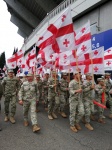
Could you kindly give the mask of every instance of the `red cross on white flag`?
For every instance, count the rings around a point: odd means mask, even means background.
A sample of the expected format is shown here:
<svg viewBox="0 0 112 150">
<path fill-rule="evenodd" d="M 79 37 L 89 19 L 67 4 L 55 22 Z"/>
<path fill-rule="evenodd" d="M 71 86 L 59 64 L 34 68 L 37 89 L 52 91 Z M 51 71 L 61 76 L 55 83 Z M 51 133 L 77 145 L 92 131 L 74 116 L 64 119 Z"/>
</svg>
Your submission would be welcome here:
<svg viewBox="0 0 112 150">
<path fill-rule="evenodd" d="M 112 70 L 112 47 L 104 51 L 104 69 L 107 70 Z"/>
</svg>

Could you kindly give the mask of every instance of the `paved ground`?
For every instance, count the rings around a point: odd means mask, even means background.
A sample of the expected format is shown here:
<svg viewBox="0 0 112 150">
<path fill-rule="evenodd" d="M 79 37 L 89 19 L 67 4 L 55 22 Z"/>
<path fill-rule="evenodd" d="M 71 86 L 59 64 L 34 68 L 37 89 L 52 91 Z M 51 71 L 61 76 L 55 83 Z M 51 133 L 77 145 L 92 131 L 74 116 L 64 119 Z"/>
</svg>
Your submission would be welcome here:
<svg viewBox="0 0 112 150">
<path fill-rule="evenodd" d="M 47 115 L 47 114 L 41 106 L 41 112 L 38 113 L 38 120 L 40 127 L 41 125 L 41 129 L 42 130 L 37 133 L 33 133 L 32 130 L 31 124 L 30 122 L 30 126 L 26 127 L 23 126 L 22 107 L 23 106 L 17 105 L 17 113 L 15 117 L 16 119 L 16 124 L 12 124 L 9 122 L 7 123 L 3 121 L 4 117 L 3 110 L 3 101 L 2 103 L 2 112 L 0 116 L 1 116 L 1 123 L 0 123 L 3 129 L 4 130 L 0 132 L 0 150 L 112 150 L 112 120 L 106 118 L 106 124 L 102 125 L 96 122 L 92 122 L 92 126 L 93 125 L 95 130 L 93 131 L 89 131 L 85 128 L 83 124 L 81 122 L 82 129 L 83 130 L 77 133 L 73 133 L 69 128 L 69 120 L 65 119 L 60 116 L 59 117 L 59 118 L 52 121 L 48 120 Z M 108 114 L 108 111 L 105 113 Z"/>
</svg>

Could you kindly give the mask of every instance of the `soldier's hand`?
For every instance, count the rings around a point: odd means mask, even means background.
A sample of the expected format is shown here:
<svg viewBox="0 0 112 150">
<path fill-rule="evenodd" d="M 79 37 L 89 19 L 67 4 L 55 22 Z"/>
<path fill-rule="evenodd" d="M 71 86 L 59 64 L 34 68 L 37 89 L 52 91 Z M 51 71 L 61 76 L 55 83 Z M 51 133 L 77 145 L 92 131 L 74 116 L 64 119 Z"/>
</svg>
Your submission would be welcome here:
<svg viewBox="0 0 112 150">
<path fill-rule="evenodd" d="M 82 91 L 82 89 L 77 90 L 74 92 L 78 93 L 81 93 Z"/>
<path fill-rule="evenodd" d="M 93 85 L 92 84 L 91 89 L 94 89 L 95 87 L 95 85 Z"/>
<path fill-rule="evenodd" d="M 104 86 L 101 88 L 105 90 L 107 88 Z"/>
<path fill-rule="evenodd" d="M 52 85 L 55 87 L 56 87 L 57 84 Z"/>
<path fill-rule="evenodd" d="M 23 105 L 23 101 L 21 100 L 19 100 L 19 104 L 22 105 Z"/>
<path fill-rule="evenodd" d="M 67 92 L 69 89 L 70 88 L 66 88 Z"/>
</svg>

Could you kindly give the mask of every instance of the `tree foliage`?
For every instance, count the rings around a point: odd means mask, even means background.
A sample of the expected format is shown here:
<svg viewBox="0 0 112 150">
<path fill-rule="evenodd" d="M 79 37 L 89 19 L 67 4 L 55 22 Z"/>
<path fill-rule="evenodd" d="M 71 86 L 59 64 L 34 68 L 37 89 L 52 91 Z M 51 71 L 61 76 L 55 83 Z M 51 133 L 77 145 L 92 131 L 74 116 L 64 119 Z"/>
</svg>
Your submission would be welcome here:
<svg viewBox="0 0 112 150">
<path fill-rule="evenodd" d="M 0 68 L 3 69 L 3 68 L 6 63 L 5 52 L 4 52 L 0 54 Z"/>
</svg>

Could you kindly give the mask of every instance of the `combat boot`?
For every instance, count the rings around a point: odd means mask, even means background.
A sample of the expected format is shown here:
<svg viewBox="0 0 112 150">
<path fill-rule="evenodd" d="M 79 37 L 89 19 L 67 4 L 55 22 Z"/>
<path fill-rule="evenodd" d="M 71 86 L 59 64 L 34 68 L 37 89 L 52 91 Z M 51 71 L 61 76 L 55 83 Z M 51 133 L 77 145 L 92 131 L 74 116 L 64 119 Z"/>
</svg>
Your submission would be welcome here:
<svg viewBox="0 0 112 150">
<path fill-rule="evenodd" d="M 40 130 L 40 127 L 37 125 L 33 125 L 33 132 L 36 132 Z"/>
<path fill-rule="evenodd" d="M 7 122 L 9 121 L 8 115 L 7 117 L 6 115 L 4 121 Z"/>
<path fill-rule="evenodd" d="M 63 118 L 67 118 L 67 116 L 64 112 L 60 112 L 60 114 Z"/>
<path fill-rule="evenodd" d="M 88 130 L 93 131 L 93 127 L 88 123 L 86 123 L 85 126 Z"/>
<path fill-rule="evenodd" d="M 48 119 L 51 120 L 53 120 L 53 117 L 50 115 L 48 115 Z"/>
<path fill-rule="evenodd" d="M 91 115 L 90 118 L 93 122 L 94 121 L 96 120 L 94 115 Z"/>
<path fill-rule="evenodd" d="M 76 122 L 75 126 L 77 130 L 81 130 L 81 126 L 77 123 Z"/>
<path fill-rule="evenodd" d="M 104 119 L 103 118 L 99 118 L 98 121 L 100 123 L 105 124 L 106 123 Z"/>
<path fill-rule="evenodd" d="M 110 113 L 109 118 L 112 119 L 112 114 L 111 115 Z"/>
<path fill-rule="evenodd" d="M 15 124 L 16 121 L 15 121 L 14 117 L 10 117 L 10 122 L 13 124 Z"/>
<path fill-rule="evenodd" d="M 26 128 L 29 124 L 28 121 L 24 121 L 24 125 Z"/>
<path fill-rule="evenodd" d="M 70 126 L 70 128 L 73 132 L 77 133 L 75 132 L 79 132 L 78 131 L 75 126 Z"/>
<path fill-rule="evenodd" d="M 53 112 L 52 115 L 54 119 L 57 119 L 58 118 L 56 114 Z"/>
</svg>

